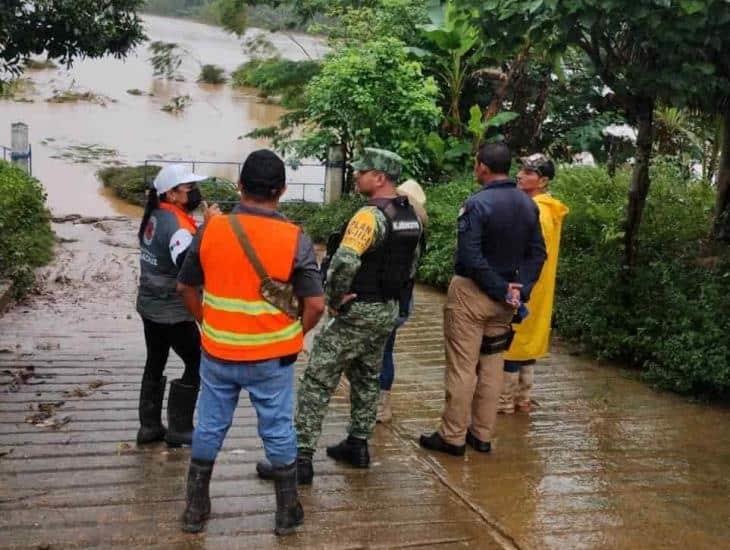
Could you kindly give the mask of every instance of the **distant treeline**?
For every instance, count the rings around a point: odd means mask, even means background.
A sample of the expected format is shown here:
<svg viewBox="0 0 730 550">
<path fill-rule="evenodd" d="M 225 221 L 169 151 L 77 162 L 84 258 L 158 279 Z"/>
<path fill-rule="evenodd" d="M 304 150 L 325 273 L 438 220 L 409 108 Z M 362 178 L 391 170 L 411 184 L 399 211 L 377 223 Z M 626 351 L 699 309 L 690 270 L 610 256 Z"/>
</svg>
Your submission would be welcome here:
<svg viewBox="0 0 730 550">
<path fill-rule="evenodd" d="M 147 0 L 144 11 L 150 13 L 161 15 L 179 17 L 187 17 L 202 20 L 213 23 L 215 22 L 215 17 L 212 6 L 216 0 Z"/>
</svg>

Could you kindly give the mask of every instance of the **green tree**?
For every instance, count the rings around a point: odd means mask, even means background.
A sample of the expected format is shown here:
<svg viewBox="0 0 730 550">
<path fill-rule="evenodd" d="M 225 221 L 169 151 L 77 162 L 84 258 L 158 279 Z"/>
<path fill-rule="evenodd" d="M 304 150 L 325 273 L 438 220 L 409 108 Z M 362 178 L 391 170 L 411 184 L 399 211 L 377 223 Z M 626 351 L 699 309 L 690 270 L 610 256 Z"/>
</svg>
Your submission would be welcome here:
<svg viewBox="0 0 730 550">
<path fill-rule="evenodd" d="M 423 57 L 439 80 L 447 107 L 444 122 L 444 131 L 457 137 L 462 135 L 463 127 L 461 122 L 460 103 L 465 83 L 472 72 L 483 61 L 485 49 L 480 39 L 480 28 L 472 23 L 473 15 L 459 9 L 454 1 L 450 0 L 442 8 L 437 1 L 430 12 L 431 23 L 419 26 L 425 40 L 423 48 L 413 49 L 414 53 Z"/>
<path fill-rule="evenodd" d="M 32 55 L 44 53 L 51 59 L 70 65 L 77 57 L 100 57 L 109 54 L 122 58 L 135 46 L 145 39 L 141 21 L 137 14 L 145 0 L 3 0 L 0 4 L 0 81 L 3 73 L 14 75 L 20 72 L 22 63 Z"/>
<path fill-rule="evenodd" d="M 410 173 L 417 173 L 427 164 L 422 145 L 429 132 L 436 128 L 440 117 L 440 111 L 435 102 L 438 91 L 433 78 L 423 76 L 421 63 L 410 59 L 402 43 L 392 37 L 356 46 L 348 47 L 329 56 L 324 62 L 320 73 L 311 81 L 306 90 L 304 108 L 283 117 L 280 127 L 252 133 L 253 137 L 273 137 L 276 145 L 297 157 L 317 156 L 325 159 L 329 145 L 343 145 L 345 160 L 350 160 L 355 149 L 364 146 L 378 146 L 398 152 L 408 161 Z"/>
<path fill-rule="evenodd" d="M 686 45 L 696 43 L 699 39 L 708 40 L 709 23 L 707 15 L 701 17 L 702 10 L 710 7 L 717 17 L 726 3 L 719 0 L 605 0 L 599 3 L 589 0 L 488 0 L 483 8 L 497 10 L 500 18 L 534 36 L 551 37 L 554 43 L 561 47 L 575 46 L 586 54 L 604 83 L 613 90 L 615 98 L 627 116 L 637 127 L 636 159 L 629 189 L 625 228 L 623 264 L 630 273 L 636 263 L 638 248 L 638 232 L 650 184 L 649 167 L 652 152 L 655 108 L 659 100 L 670 105 L 680 104 L 708 89 L 707 77 L 712 75 L 713 67 L 698 55 L 697 49 Z"/>
</svg>

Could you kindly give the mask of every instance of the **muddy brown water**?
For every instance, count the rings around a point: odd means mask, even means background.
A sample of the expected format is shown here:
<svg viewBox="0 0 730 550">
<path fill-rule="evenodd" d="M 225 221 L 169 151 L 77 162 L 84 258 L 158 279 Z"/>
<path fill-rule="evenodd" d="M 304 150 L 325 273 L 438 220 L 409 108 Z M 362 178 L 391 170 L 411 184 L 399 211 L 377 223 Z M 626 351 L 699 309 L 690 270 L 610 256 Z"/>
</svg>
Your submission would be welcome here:
<svg viewBox="0 0 730 550">
<path fill-rule="evenodd" d="M 99 168 L 117 163 L 135 164 L 150 158 L 179 159 L 237 162 L 255 148 L 265 146 L 266 142 L 240 137 L 254 129 L 275 124 L 283 112 L 281 107 L 261 99 L 253 89 L 234 89 L 229 85 L 215 86 L 196 83 L 201 64 L 210 63 L 220 65 L 230 72 L 247 59 L 240 40 L 218 28 L 189 21 L 151 16 L 144 16 L 145 27 L 150 39 L 178 43 L 188 52 L 179 71 L 185 83 L 153 78 L 148 43 L 141 46 L 125 60 L 109 58 L 79 61 L 70 69 L 28 71 L 25 76 L 33 80 L 33 89 L 26 96 L 32 103 L 0 101 L 0 144 L 10 146 L 10 123 L 20 121 L 29 124 L 33 158 L 33 171 L 48 191 L 48 204 L 55 215 L 76 213 L 98 216 L 139 213 L 102 190 L 95 174 Z M 100 102 L 50 103 L 46 101 L 57 90 L 89 91 L 100 96 Z M 304 57 L 303 51 L 283 34 L 265 33 L 284 58 L 299 59 Z M 160 110 L 173 96 L 190 95 L 193 101 L 183 113 L 174 115 Z M 318 38 L 298 35 L 297 39 L 313 57 L 321 57 L 326 49 Z M 205 166 L 199 169 L 210 174 L 235 179 L 236 168 Z M 321 175 L 321 169 L 298 177 L 315 182 Z M 126 92 L 137 88 L 150 95 L 134 96 Z"/>
</svg>

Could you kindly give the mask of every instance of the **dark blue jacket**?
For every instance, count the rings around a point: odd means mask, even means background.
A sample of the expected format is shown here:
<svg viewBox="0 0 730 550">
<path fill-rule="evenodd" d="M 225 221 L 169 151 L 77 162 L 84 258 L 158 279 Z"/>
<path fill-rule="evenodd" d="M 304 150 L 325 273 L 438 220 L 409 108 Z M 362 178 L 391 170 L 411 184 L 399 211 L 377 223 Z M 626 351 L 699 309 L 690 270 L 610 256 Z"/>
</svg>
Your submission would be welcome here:
<svg viewBox="0 0 730 550">
<path fill-rule="evenodd" d="M 533 200 L 517 188 L 515 182 L 510 180 L 499 180 L 490 183 L 470 196 L 464 204 L 458 218 L 458 238 L 455 270 L 456 274 L 470 278 L 490 297 L 500 302 L 505 300 L 508 282 L 522 283 L 522 301 L 527 302 L 533 286 L 538 278 L 546 257 L 546 251 L 539 221 L 539 211 Z"/>
</svg>

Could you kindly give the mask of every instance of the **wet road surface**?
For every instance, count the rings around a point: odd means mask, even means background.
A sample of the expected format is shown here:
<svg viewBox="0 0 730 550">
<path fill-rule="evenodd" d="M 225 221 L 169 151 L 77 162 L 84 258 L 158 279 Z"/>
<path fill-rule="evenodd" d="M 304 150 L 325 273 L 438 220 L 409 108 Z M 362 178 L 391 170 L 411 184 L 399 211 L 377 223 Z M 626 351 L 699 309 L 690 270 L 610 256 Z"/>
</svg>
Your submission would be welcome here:
<svg viewBox="0 0 730 550">
<path fill-rule="evenodd" d="M 123 219 L 82 219 L 53 224 L 59 240 L 57 260 L 44 271 L 43 291 L 0 317 L 0 548 L 138 547 L 161 548 L 435 548 L 723 548 L 730 544 L 730 411 L 655 392 L 616 369 L 557 352 L 537 368 L 535 398 L 540 405 L 529 415 L 500 416 L 492 454 L 469 452 L 462 458 L 428 454 L 417 447 L 417 436 L 436 427 L 443 402 L 442 294 L 419 288 L 414 318 L 398 333 L 393 424 L 377 426 L 371 449 L 374 463 L 368 471 L 345 468 L 325 457 L 324 447 L 341 439 L 347 423 L 346 386 L 335 396 L 315 461 L 314 486 L 301 490 L 306 522 L 295 536 L 279 540 L 273 535 L 274 488 L 255 477 L 255 462 L 263 456 L 253 412 L 244 395 L 211 481 L 213 509 L 206 533 L 186 536 L 178 529 L 189 449 L 168 450 L 163 444 L 136 448 L 137 398 L 145 352 L 140 321 L 134 310 L 137 251 L 134 240 L 135 222 Z M 175 357 L 167 371 L 168 379 L 181 374 L 181 362 Z"/>
</svg>

